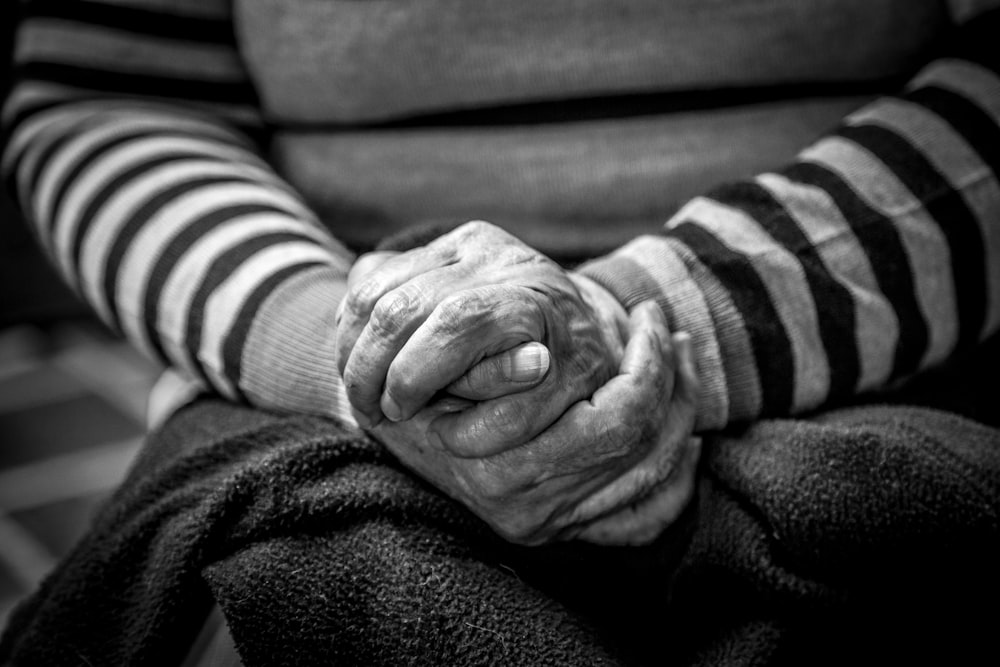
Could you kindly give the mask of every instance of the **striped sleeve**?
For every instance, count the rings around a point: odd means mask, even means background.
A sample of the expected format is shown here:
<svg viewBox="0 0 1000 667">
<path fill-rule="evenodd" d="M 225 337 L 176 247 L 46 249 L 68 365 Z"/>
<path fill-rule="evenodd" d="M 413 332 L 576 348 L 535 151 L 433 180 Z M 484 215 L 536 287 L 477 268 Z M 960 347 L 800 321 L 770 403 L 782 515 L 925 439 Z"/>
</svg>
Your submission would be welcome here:
<svg viewBox="0 0 1000 667">
<path fill-rule="evenodd" d="M 785 169 L 724 185 L 691 201 L 666 223 L 662 235 L 641 237 L 613 253 L 581 267 L 581 271 L 607 288 L 629 307 L 651 297 L 662 305 L 672 326 L 692 332 L 703 382 L 698 428 L 712 429 L 757 417 L 800 413 L 887 385 L 973 348 L 1000 326 L 1000 51 L 994 45 L 1000 30 L 1000 10 L 992 10 L 961 27 L 947 55 L 926 66 L 900 95 L 879 99 L 846 118 L 840 127 L 807 148 Z"/>
<path fill-rule="evenodd" d="M 344 416 L 350 414 L 333 358 L 334 318 L 353 256 L 317 222 L 313 213 L 258 155 L 255 140 L 264 130 L 253 88 L 237 51 L 228 0 L 37 0 L 25 3 L 16 35 L 14 81 L 3 110 L 4 146 L 2 161 L 4 178 L 53 265 L 109 326 L 125 335 L 141 350 L 228 398 L 270 408 Z"/>
</svg>

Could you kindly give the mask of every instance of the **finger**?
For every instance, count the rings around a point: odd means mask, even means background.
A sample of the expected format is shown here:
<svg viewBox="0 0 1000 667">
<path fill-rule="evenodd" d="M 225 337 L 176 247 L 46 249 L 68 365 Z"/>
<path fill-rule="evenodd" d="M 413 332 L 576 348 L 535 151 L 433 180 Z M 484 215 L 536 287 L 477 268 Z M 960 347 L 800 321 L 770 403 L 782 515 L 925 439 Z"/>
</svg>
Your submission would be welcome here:
<svg viewBox="0 0 1000 667">
<path fill-rule="evenodd" d="M 645 495 L 671 475 L 681 454 L 681 445 L 689 436 L 695 426 L 697 383 L 694 374 L 690 343 L 690 339 L 685 333 L 673 334 L 674 348 L 682 359 L 678 362 L 674 394 L 663 396 L 666 409 L 661 412 L 662 426 L 654 447 L 649 452 L 645 458 L 618 478 L 584 501 L 576 508 L 572 521 L 584 522 L 617 509 Z"/>
<path fill-rule="evenodd" d="M 466 408 L 469 401 L 452 397 L 447 397 L 422 410 L 409 420 L 397 423 L 384 420 L 368 432 L 404 465 L 443 492 L 460 502 L 504 535 L 503 525 L 498 525 L 496 518 L 510 507 L 508 502 L 496 502 L 512 488 L 507 482 L 515 477 L 510 470 L 496 462 L 481 459 L 477 461 L 459 460 L 444 449 L 433 437 L 429 437 L 428 425 L 438 415 Z"/>
<path fill-rule="evenodd" d="M 383 421 L 376 425 L 367 432 L 378 441 L 405 466 L 423 479 L 450 496 L 468 505 L 468 500 L 463 496 L 461 488 L 457 482 L 452 463 L 452 458 L 440 447 L 435 446 L 434 441 L 426 437 L 429 423 L 439 414 L 461 407 L 461 399 L 452 399 L 451 403 L 444 401 L 422 411 L 410 421 L 399 423 Z"/>
<path fill-rule="evenodd" d="M 694 425 L 695 413 L 693 403 L 681 402 L 665 413 L 663 430 L 645 457 L 614 480 L 580 503 L 570 518 L 571 523 L 583 523 L 616 511 L 647 495 L 673 474 L 684 454 L 683 445 L 690 437 Z"/>
<path fill-rule="evenodd" d="M 402 285 L 389 291 L 377 302 L 351 350 L 342 372 L 347 396 L 353 407 L 374 423 L 384 416 L 380 402 L 390 366 L 410 338 L 435 310 L 436 306 L 454 293 L 456 284 L 462 284 L 465 269 L 457 266 L 447 266 L 413 277 Z M 428 389 L 428 398 L 459 376 L 478 360 L 473 360 L 456 374 L 440 381 Z M 426 400 L 409 412 L 410 416 L 426 403 Z M 338 331 L 338 345 L 344 327 L 343 323 Z M 426 364 L 432 357 L 421 360 Z"/>
<path fill-rule="evenodd" d="M 697 480 L 696 472 L 701 449 L 701 438 L 688 438 L 681 451 L 677 467 L 670 476 L 654 489 L 652 493 L 641 501 L 595 521 L 580 530 L 574 530 L 569 534 L 578 539 L 604 545 L 637 545 L 646 544 L 654 540 L 678 518 L 693 498 Z"/>
<path fill-rule="evenodd" d="M 591 400 L 577 402 L 542 433 L 526 444 L 487 458 L 456 458 L 454 464 L 459 471 L 470 477 L 483 472 L 479 462 L 485 460 L 508 473 L 502 481 L 510 488 L 526 490 L 530 497 L 518 504 L 522 517 L 509 517 L 519 525 L 533 526 L 543 533 L 527 535 L 516 533 L 519 540 L 542 540 L 549 533 L 566 525 L 568 515 L 578 503 L 619 475 L 644 453 L 644 423 L 656 406 L 657 367 L 662 365 L 660 338 L 652 329 L 657 328 L 665 336 L 665 324 L 648 313 L 638 313 L 632 320 L 632 333 L 621 364 L 623 372 L 601 387 Z M 472 411 L 439 417 L 431 425 L 437 431 L 442 422 L 455 422 Z M 643 369 L 637 377 L 629 375 L 635 369 Z"/>
<path fill-rule="evenodd" d="M 650 336 L 657 347 L 660 357 L 660 364 L 653 364 L 658 372 L 658 378 L 664 382 L 659 393 L 665 398 L 669 398 L 673 392 L 678 360 L 674 343 L 675 336 L 670 333 L 666 318 L 659 306 L 651 299 L 637 305 L 630 314 L 629 323 L 629 341 L 634 335 L 643 334 Z M 631 355 L 623 355 L 619 370 L 619 375 L 638 377 L 650 372 L 649 359 L 638 351 L 634 351 Z"/>
<path fill-rule="evenodd" d="M 484 359 L 477 364 L 464 375 L 446 388 L 447 393 L 476 401 L 482 401 L 527 390 L 537 385 L 545 376 L 551 363 L 549 349 L 539 342 L 529 342 Z"/>
<path fill-rule="evenodd" d="M 548 430 L 557 419 L 563 419 L 563 426 L 552 433 L 553 444 L 564 438 L 569 441 L 579 440 L 584 433 L 571 434 L 572 428 L 603 429 L 629 429 L 627 425 L 617 423 L 615 415 L 605 415 L 601 412 L 589 413 L 602 394 L 615 395 L 616 388 L 628 383 L 623 378 L 638 379 L 637 385 L 644 386 L 663 372 L 660 349 L 662 339 L 669 339 L 664 318 L 657 307 L 639 305 L 630 317 L 631 336 L 620 363 L 619 376 L 593 393 L 591 400 L 572 407 L 556 401 L 558 386 L 566 381 L 558 364 L 551 368 L 543 384 L 531 391 L 479 403 L 468 411 L 436 420 L 432 426 L 447 448 L 458 456 L 475 457 L 491 456 L 520 445 Z M 617 399 L 624 404 L 635 392 L 623 392 Z M 649 418 L 647 414 L 633 420 L 637 424 Z M 570 415 L 562 415 L 568 410 L 576 410 Z M 598 417 L 608 423 L 595 423 Z"/>
<path fill-rule="evenodd" d="M 617 467 L 605 474 L 601 465 L 607 461 L 593 446 L 591 439 L 581 437 L 574 441 L 598 470 L 596 477 L 593 468 L 582 467 L 582 484 L 572 465 L 569 471 L 553 470 L 548 456 L 553 448 L 544 442 L 533 442 L 524 447 L 491 458 L 460 458 L 453 456 L 430 436 L 414 446 L 400 446 L 400 437 L 386 439 L 387 446 L 409 467 L 444 491 L 462 502 L 507 539 L 521 543 L 538 543 L 553 538 L 566 524 L 564 517 L 575 504 L 619 473 Z M 649 391 L 657 382 L 649 369 L 662 361 L 661 341 L 668 339 L 662 316 L 652 311 L 638 314 L 633 319 L 634 332 L 621 365 L 623 373 L 640 373 L 637 383 L 624 376 L 615 377 L 623 394 L 634 390 L 635 398 L 656 401 Z M 635 424 L 647 415 L 650 405 L 639 402 L 630 410 L 626 401 L 611 404 L 596 395 L 599 404 L 620 419 L 619 425 Z M 397 423 L 384 422 L 375 429 L 376 434 L 393 433 L 393 429 L 403 429 L 428 416 L 429 408 L 421 411 L 410 421 Z M 598 439 L 617 440 L 616 432 L 601 425 L 594 432 Z M 573 407 L 578 409 L 594 407 L 585 400 Z M 621 431 L 617 435 L 630 438 L 632 433 Z M 541 487 L 538 481 L 557 481 Z M 438 413 L 436 420 L 446 417 Z"/>
<path fill-rule="evenodd" d="M 357 258 L 349 271 L 347 281 L 348 291 L 366 275 L 377 268 L 386 261 L 399 254 L 399 252 L 391 251 L 374 251 L 362 255 Z M 344 312 L 346 301 L 346 297 L 339 302 L 335 317 L 335 324 L 339 326 Z"/>
<path fill-rule="evenodd" d="M 425 246 L 388 258 L 376 267 L 362 274 L 365 265 L 355 272 L 356 276 L 342 302 L 342 314 L 338 326 L 336 348 L 339 372 L 343 373 L 351 351 L 368 321 L 375 306 L 387 293 L 415 277 L 450 264 L 454 253 L 442 246 Z"/>
<path fill-rule="evenodd" d="M 392 421 L 407 420 L 438 392 L 457 380 L 484 358 L 511 349 L 520 344 L 540 339 L 544 331 L 544 323 L 531 289 L 507 285 L 492 285 L 465 290 L 442 301 L 426 320 L 392 356 L 385 377 L 384 391 L 381 397 L 381 411 Z M 384 353 L 379 348 L 388 348 L 392 341 L 372 342 L 373 350 L 360 351 L 359 356 Z"/>
<path fill-rule="evenodd" d="M 700 391 L 700 381 L 696 366 L 696 358 L 692 338 L 687 332 L 679 332 L 673 335 L 673 344 L 676 351 L 678 374 L 676 379 L 677 387 L 677 399 L 696 405 Z"/>
<path fill-rule="evenodd" d="M 598 390 L 591 400 L 578 402 L 544 433 L 522 447 L 505 452 L 495 458 L 503 461 L 506 469 L 518 471 L 521 479 L 515 481 L 523 488 L 536 488 L 539 496 L 535 503 L 522 503 L 523 522 L 536 526 L 535 533 L 519 538 L 534 541 L 552 539 L 568 525 L 584 523 L 577 508 L 582 501 L 607 488 L 626 471 L 633 471 L 650 449 L 666 413 L 667 363 L 674 363 L 670 351 L 666 322 L 658 308 L 645 306 L 633 312 L 629 324 L 629 337 L 620 366 L 620 373 Z M 658 470 L 644 469 L 621 484 L 632 487 L 622 495 L 630 500 L 645 494 L 665 477 Z M 619 505 L 611 498 L 611 502 L 596 502 L 585 518 L 590 520 Z M 687 438 L 689 431 L 682 431 L 680 435 Z"/>
<path fill-rule="evenodd" d="M 629 336 L 619 368 L 619 373 L 596 391 L 590 400 L 577 403 L 556 423 L 532 443 L 537 453 L 546 452 L 547 468 L 555 474 L 600 467 L 607 469 L 606 481 L 615 478 L 632 463 L 641 459 L 653 445 L 654 431 L 661 423 L 667 409 L 667 399 L 672 388 L 674 359 L 666 340 L 670 339 L 662 313 L 657 306 L 646 303 L 636 307 L 630 315 Z M 581 440 L 590 445 L 581 448 Z"/>
</svg>

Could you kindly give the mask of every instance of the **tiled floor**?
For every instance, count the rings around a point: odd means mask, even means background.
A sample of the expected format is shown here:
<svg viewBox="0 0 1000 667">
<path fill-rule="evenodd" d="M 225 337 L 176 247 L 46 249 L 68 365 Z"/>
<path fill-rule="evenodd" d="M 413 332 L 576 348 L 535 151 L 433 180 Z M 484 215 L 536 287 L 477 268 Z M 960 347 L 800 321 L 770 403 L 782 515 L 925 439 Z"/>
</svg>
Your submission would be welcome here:
<svg viewBox="0 0 1000 667">
<path fill-rule="evenodd" d="M 0 627 L 4 627 L 11 610 L 72 547 L 85 530 L 94 511 L 124 475 L 142 439 L 146 397 L 160 369 L 87 320 L 45 328 L 25 326 L 0 329 Z"/>
</svg>

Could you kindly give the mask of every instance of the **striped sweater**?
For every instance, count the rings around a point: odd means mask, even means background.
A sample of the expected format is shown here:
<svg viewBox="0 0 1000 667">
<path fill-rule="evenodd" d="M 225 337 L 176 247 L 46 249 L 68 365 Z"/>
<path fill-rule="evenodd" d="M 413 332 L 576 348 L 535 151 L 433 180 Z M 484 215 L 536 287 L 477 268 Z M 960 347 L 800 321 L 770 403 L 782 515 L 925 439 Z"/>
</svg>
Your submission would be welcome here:
<svg viewBox="0 0 1000 667">
<path fill-rule="evenodd" d="M 232 24 L 230 0 L 35 0 L 26 4 L 16 47 L 15 80 L 4 108 L 3 176 L 54 265 L 103 319 L 150 355 L 230 399 L 275 409 L 344 416 L 347 407 L 333 357 L 334 316 L 354 254 L 336 238 L 352 236 L 315 212 L 315 204 L 275 171 L 262 142 L 273 128 L 263 111 Z M 713 429 L 758 416 L 795 414 L 885 386 L 969 350 L 997 329 L 1000 313 L 1000 59 L 991 41 L 1000 27 L 1000 10 L 990 10 L 964 24 L 944 50 L 894 95 L 877 99 L 847 116 L 836 130 L 804 148 L 788 166 L 719 185 L 681 207 L 661 228 L 578 267 L 630 306 L 651 297 L 661 304 L 672 327 L 692 333 L 703 386 L 697 428 Z M 988 2 L 954 2 L 954 16 L 962 20 Z"/>
</svg>

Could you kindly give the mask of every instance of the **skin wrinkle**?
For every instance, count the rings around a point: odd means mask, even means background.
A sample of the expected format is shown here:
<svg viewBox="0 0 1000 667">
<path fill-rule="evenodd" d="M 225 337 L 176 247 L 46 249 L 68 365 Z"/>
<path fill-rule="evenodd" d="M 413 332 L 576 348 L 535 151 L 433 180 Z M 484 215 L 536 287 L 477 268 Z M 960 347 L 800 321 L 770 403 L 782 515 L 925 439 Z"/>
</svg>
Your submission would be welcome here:
<svg viewBox="0 0 1000 667">
<path fill-rule="evenodd" d="M 535 544 L 592 530 L 599 541 L 627 539 L 608 527 L 633 502 L 646 509 L 637 514 L 629 508 L 629 523 L 641 540 L 652 539 L 659 517 L 668 516 L 685 503 L 693 487 L 674 490 L 672 484 L 645 500 L 631 497 L 637 493 L 644 497 L 657 486 L 657 476 L 672 476 L 679 447 L 688 452 L 685 442 L 695 419 L 693 396 L 698 384 L 693 375 L 674 396 L 667 396 L 677 362 L 670 358 L 673 353 L 663 313 L 652 303 L 643 304 L 633 312 L 630 324 L 630 342 L 612 380 L 591 395 L 576 402 L 554 425 L 534 440 L 495 455 L 462 458 L 451 455 L 447 447 L 431 438 L 425 441 L 405 423 L 382 423 L 375 434 L 405 463 L 471 509 L 504 538 L 522 544 Z M 626 478 L 628 486 L 616 495 L 598 495 L 588 504 L 587 527 L 569 528 L 579 502 L 592 496 L 638 462 L 645 461 L 643 469 L 635 478 Z M 524 416 L 521 411 L 507 412 L 503 409 L 485 413 L 502 422 Z M 693 362 L 689 358 L 683 365 L 684 373 L 693 373 Z M 663 425 L 668 420 L 671 427 L 661 432 L 652 423 Z M 679 401 L 689 405 L 672 413 Z M 689 343 L 682 345 L 689 357 L 692 351 Z M 428 408 L 417 415 L 432 412 L 441 408 Z M 669 413 L 677 419 L 664 420 Z M 670 461 L 654 461 L 661 456 Z"/>
<path fill-rule="evenodd" d="M 490 447 L 506 446 L 504 442 L 515 442 L 540 431 L 545 424 L 558 416 L 554 411 L 565 407 L 575 394 L 587 392 L 613 373 L 604 358 L 606 344 L 597 337 L 607 337 L 610 332 L 600 333 L 605 324 L 587 323 L 576 312 L 587 313 L 586 308 L 581 309 L 580 289 L 563 275 L 563 270 L 552 262 L 539 256 L 527 262 L 519 261 L 518 266 L 533 265 L 537 268 L 521 281 L 524 287 L 535 288 L 535 294 L 544 298 L 536 306 L 548 335 L 543 340 L 557 360 L 535 395 L 545 397 L 536 406 L 528 403 L 533 396 L 502 397 L 495 404 L 512 403 L 506 410 L 519 408 L 532 416 L 532 430 L 524 433 L 515 421 L 504 417 L 504 412 L 496 413 L 496 405 L 480 410 L 491 414 L 476 414 L 475 408 L 466 415 L 448 415 L 438 418 L 461 423 L 473 434 L 462 436 L 473 449 L 465 453 L 466 442 L 455 442 L 441 430 L 441 422 L 435 427 L 445 442 L 462 454 L 488 453 Z M 399 352 L 400 360 L 410 354 L 419 366 L 426 366 L 425 359 L 452 343 L 456 346 L 447 364 L 470 363 L 462 357 L 462 337 L 482 331 L 482 323 L 470 327 L 467 320 L 494 310 L 485 304 L 497 302 L 494 294 L 479 306 L 467 296 L 460 302 L 446 300 L 416 331 Z M 515 239 L 486 223 L 472 223 L 466 227 L 441 237 L 434 243 L 473 246 L 463 251 L 463 265 L 473 277 L 467 284 L 472 286 L 497 279 L 516 271 L 509 264 L 513 259 L 538 256 L 534 251 L 519 250 Z M 546 313 L 553 310 L 571 315 L 569 327 L 553 328 Z M 435 378 L 408 377 L 414 386 L 435 382 Z M 469 232 L 485 236 L 475 244 L 468 244 Z M 491 287 L 502 298 L 510 288 Z M 593 349 L 592 358 L 581 365 L 587 349 Z M 548 276 L 560 276 L 553 287 L 548 287 Z M 461 317 L 447 318 L 447 313 L 456 309 L 461 312 Z M 485 274 L 480 267 L 499 265 Z M 350 347 L 352 343 L 348 340 L 340 344 L 341 350 Z M 402 405 L 401 416 L 405 418 L 410 409 Z M 524 298 L 511 298 L 514 304 L 524 303 Z M 341 321 L 341 331 L 352 326 Z M 349 388 L 354 378 L 347 372 Z M 354 363 L 353 356 L 346 364 L 350 368 Z M 435 368 L 436 377 L 441 375 L 440 368 Z M 355 346 L 362 347 L 363 337 Z M 494 245 L 489 245 L 490 239 L 496 239 Z M 390 389 L 382 395 L 394 393 Z M 368 350 L 357 350 L 364 355 Z M 424 354 L 415 356 L 417 350 Z"/>
<path fill-rule="evenodd" d="M 473 251 L 464 253 L 462 267 L 456 270 L 456 278 L 457 282 L 465 281 L 472 285 L 479 284 L 492 278 L 478 275 L 480 265 L 485 261 L 496 261 L 496 257 L 506 257 L 508 262 L 520 257 L 527 257 L 528 261 L 519 260 L 517 270 L 508 266 L 502 266 L 498 275 L 492 279 L 502 281 L 505 275 L 524 274 L 522 267 L 526 264 L 536 264 L 540 273 L 537 279 L 530 273 L 526 279 L 528 287 L 547 271 L 552 270 L 555 266 L 552 262 L 530 255 L 512 246 L 487 254 L 476 248 L 476 244 L 468 244 L 473 246 Z M 485 229 L 496 235 L 494 228 L 486 223 L 472 223 L 448 234 L 437 242 L 427 246 L 431 250 L 422 252 L 415 252 L 413 257 L 408 260 L 404 256 L 395 260 L 395 265 L 414 264 L 418 270 L 430 268 L 427 280 L 434 280 L 434 275 L 441 269 L 434 268 L 434 264 L 441 256 L 438 246 L 443 244 L 452 243 L 449 253 L 457 253 L 456 247 L 461 243 L 468 240 L 470 233 L 484 233 Z M 438 314 L 431 313 L 424 324 L 435 322 L 441 325 L 439 335 L 445 337 L 455 337 L 459 329 L 468 330 L 465 314 L 473 312 L 475 304 L 456 304 L 448 300 L 454 297 L 447 297 L 435 310 Z M 379 353 L 380 339 L 386 336 L 374 336 L 375 353 L 371 353 L 368 349 L 367 335 L 362 328 L 361 338 L 354 342 L 352 347 L 363 348 L 358 351 L 362 359 L 376 357 L 391 352 L 393 346 L 382 346 L 385 352 Z M 421 280 L 423 276 L 413 276 L 410 268 L 403 266 L 403 274 L 393 278 L 393 272 L 398 270 L 400 266 L 392 267 L 388 262 L 384 265 L 389 267 L 388 275 L 383 277 L 382 285 L 393 284 L 407 278 Z M 404 325 L 397 321 L 395 325 L 376 323 L 380 329 L 393 330 L 401 339 L 410 334 L 414 324 L 420 325 L 414 322 Z M 371 387 L 361 387 L 359 391 L 352 392 L 352 399 L 357 401 L 359 393 L 367 394 L 370 390 L 372 406 L 375 398 L 374 392 L 381 388 L 376 386 L 374 382 L 370 382 Z M 394 416 L 405 417 L 411 413 L 415 406 L 401 403 L 399 413 L 393 410 Z M 346 352 L 353 344 L 349 334 L 338 346 L 342 355 L 341 364 Z M 450 309 L 462 311 L 464 317 L 444 318 L 434 319 Z M 345 375 L 350 378 L 348 385 L 350 389 L 355 387 L 353 366 L 350 370 L 345 366 Z M 371 371 L 375 378 L 382 375 L 378 368 L 385 362 L 377 362 L 377 367 Z M 408 349 L 405 342 L 399 354 L 405 357 Z M 391 390 L 382 394 L 385 400 L 392 399 Z M 363 290 L 371 289 L 373 282 L 370 278 Z M 364 312 L 355 317 L 360 321 L 364 321 Z M 364 404 L 355 404 L 361 410 L 367 409 Z M 445 287 L 453 289 L 452 280 Z M 345 326 L 342 319 L 341 333 Z M 349 364 L 354 362 L 349 358 Z M 363 363 L 361 369 L 366 367 Z M 353 328 L 349 323 L 348 328 Z"/>
<path fill-rule="evenodd" d="M 690 254 L 686 247 L 667 237 L 644 236 L 626 245 L 615 254 L 631 262 L 653 281 L 648 296 L 656 299 L 674 327 L 689 331 L 693 336 L 698 351 L 700 372 L 713 380 L 703 384 L 699 402 L 700 408 L 699 429 L 713 429 L 722 427 L 728 421 L 730 409 L 720 340 L 712 324 L 712 312 L 691 270 L 686 264 L 685 256 Z"/>
<path fill-rule="evenodd" d="M 488 308 L 492 300 L 483 287 L 462 294 L 472 295 L 480 307 L 471 306 L 469 301 L 459 300 L 459 294 L 443 302 L 401 348 L 389 367 L 384 392 L 395 397 L 417 395 L 422 401 L 426 392 L 421 391 L 427 380 L 417 372 L 424 368 L 426 377 L 425 359 L 436 351 L 423 350 L 418 354 L 413 350 L 442 341 L 448 341 L 454 346 L 472 338 L 491 343 L 475 348 L 476 355 L 465 359 L 462 370 L 473 366 L 483 358 L 510 349 L 519 344 L 543 339 L 535 325 L 540 319 L 523 313 L 511 312 L 517 288 L 503 288 L 499 292 L 511 294 L 510 298 L 497 300 L 497 307 Z"/>
<path fill-rule="evenodd" d="M 613 507 L 603 513 L 599 513 L 597 518 L 610 512 L 620 503 L 614 499 L 631 499 L 628 504 L 628 511 L 635 511 L 636 504 L 642 504 L 653 492 L 658 485 L 664 486 L 682 458 L 682 450 L 675 447 L 671 449 L 667 457 L 653 459 L 652 469 L 642 467 L 642 462 L 637 466 L 634 462 L 618 477 L 579 505 L 573 519 L 578 520 L 579 514 L 585 514 L 591 510 L 591 506 L 614 502 Z M 684 390 L 688 392 L 687 382 L 697 383 L 694 367 L 691 361 L 690 337 L 683 336 L 685 349 L 686 361 L 683 365 Z M 661 408 L 658 412 L 667 413 L 667 403 L 659 400 L 655 404 Z M 644 461 L 649 459 L 656 448 L 655 443 L 649 449 Z M 690 420 L 693 420 L 693 403 L 689 403 Z M 668 414 L 660 414 L 661 423 L 667 418 Z M 681 428 L 680 435 L 684 436 L 689 430 Z M 657 332 L 652 332 L 651 337 L 658 338 Z M 666 354 L 666 358 L 673 359 L 673 354 Z M 639 395 L 651 396 L 650 391 Z M 626 485 L 624 491 L 621 485 Z"/>
<path fill-rule="evenodd" d="M 581 461 L 589 466 L 633 454 L 629 447 L 632 443 L 650 441 L 645 427 L 636 427 L 623 416 L 629 414 L 662 413 L 665 402 L 663 393 L 650 390 L 663 388 L 663 374 L 660 369 L 647 367 L 638 372 L 626 372 L 618 376 L 620 383 L 628 383 L 618 395 L 628 400 L 618 402 L 618 411 L 600 413 L 602 418 L 595 424 L 588 440 L 608 446 L 599 450 L 589 449 L 585 452 L 577 452 Z M 587 417 L 577 417 L 579 413 L 598 412 L 598 407 L 593 396 L 578 403 L 567 412 L 567 420 L 585 420 Z M 551 474 L 548 479 L 578 474 L 583 468 L 577 467 L 560 473 Z M 559 450 L 553 459 L 561 459 L 566 455 Z M 563 449 L 571 449 L 571 444 L 565 443 Z M 656 346 L 650 346 L 651 354 L 655 352 Z M 649 387 L 651 381 L 655 386 Z M 602 453 L 608 456 L 599 457 Z M 527 451 L 527 447 L 520 450 Z"/>
</svg>

